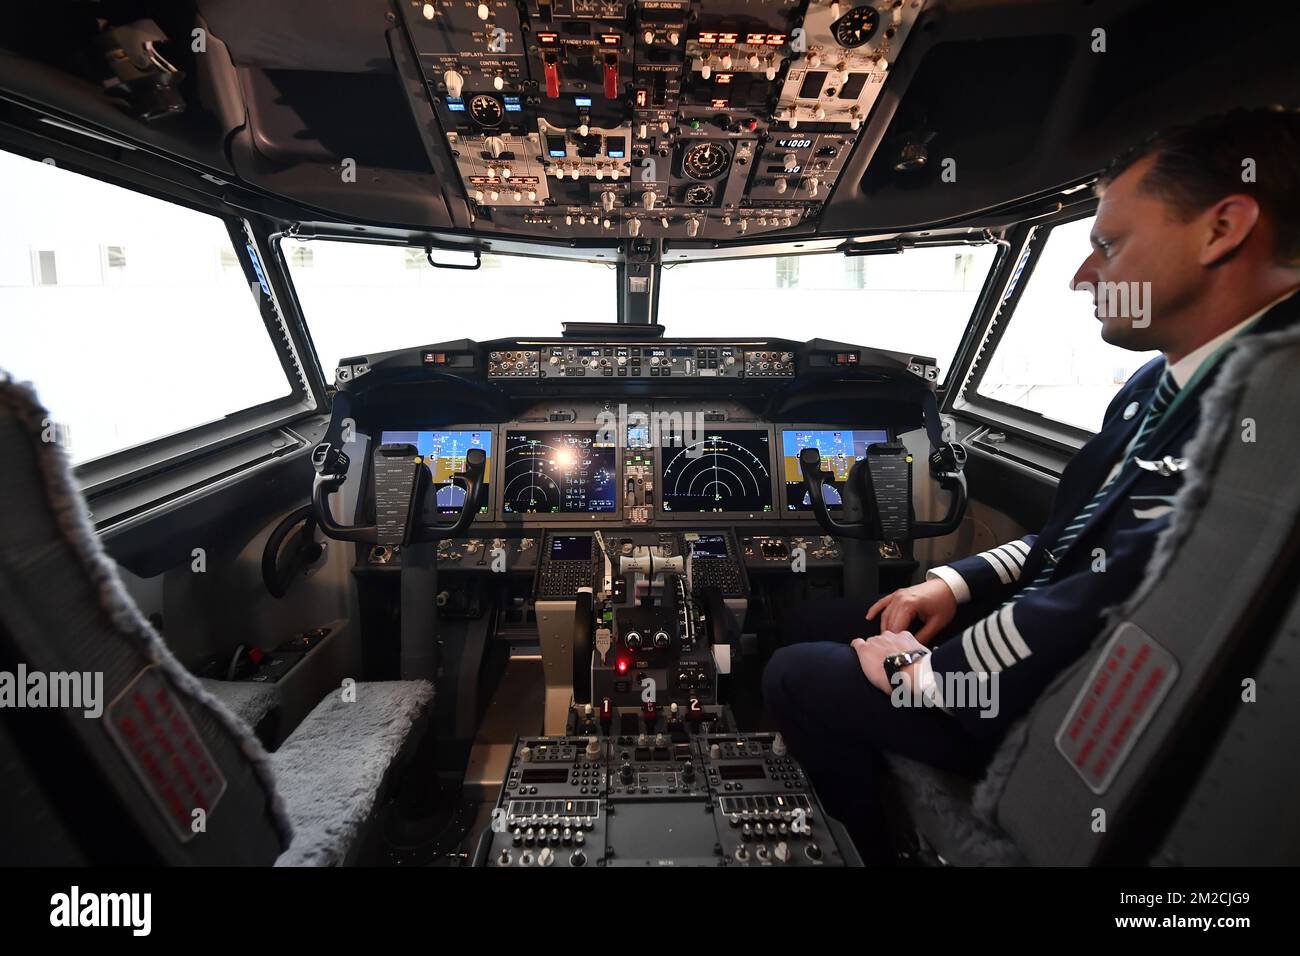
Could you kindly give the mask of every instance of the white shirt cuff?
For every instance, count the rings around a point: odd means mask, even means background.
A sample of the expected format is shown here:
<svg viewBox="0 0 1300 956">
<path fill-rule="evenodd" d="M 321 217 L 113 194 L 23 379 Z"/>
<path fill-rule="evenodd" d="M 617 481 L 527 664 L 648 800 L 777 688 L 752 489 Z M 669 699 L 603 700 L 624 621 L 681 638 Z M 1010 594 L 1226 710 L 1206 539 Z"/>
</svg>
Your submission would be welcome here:
<svg viewBox="0 0 1300 956">
<path fill-rule="evenodd" d="M 926 581 L 937 579 L 944 581 L 949 587 L 959 605 L 969 602 L 971 598 L 971 593 L 969 587 L 962 576 L 950 567 L 946 566 L 940 566 L 927 571 Z"/>
<path fill-rule="evenodd" d="M 933 673 L 931 655 L 927 655 L 916 664 L 915 672 L 913 676 L 921 697 L 929 704 L 940 709 L 944 708 L 939 681 Z"/>
</svg>

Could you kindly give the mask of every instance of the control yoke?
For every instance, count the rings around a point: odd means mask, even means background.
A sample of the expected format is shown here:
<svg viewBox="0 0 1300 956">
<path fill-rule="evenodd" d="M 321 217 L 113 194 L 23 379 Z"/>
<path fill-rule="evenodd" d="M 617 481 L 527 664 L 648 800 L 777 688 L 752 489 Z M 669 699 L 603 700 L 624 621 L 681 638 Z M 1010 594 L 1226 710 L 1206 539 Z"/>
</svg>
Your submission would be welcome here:
<svg viewBox="0 0 1300 956">
<path fill-rule="evenodd" d="M 942 536 L 954 532 L 963 518 L 967 502 L 967 483 L 960 466 L 964 463 L 964 454 L 949 468 L 932 467 L 932 476 L 950 496 L 947 512 L 940 521 L 918 522 L 910 520 L 910 487 L 904 507 L 909 514 L 893 517 L 886 528 L 873 481 L 883 477 L 883 465 L 878 467 L 879 476 L 873 474 L 873 459 L 871 453 L 854 463 L 843 485 L 835 485 L 842 498 L 842 521 L 831 516 L 825 500 L 824 484 L 834 484 L 834 475 L 821 469 L 820 451 L 813 446 L 801 450 L 799 456 L 800 469 L 808 490 L 813 513 L 825 533 L 841 538 L 876 540 L 916 539 Z M 873 446 L 887 450 L 892 446 Z"/>
<path fill-rule="evenodd" d="M 401 545 L 434 542 L 464 535 L 478 513 L 486 466 L 486 453 L 477 447 L 466 451 L 464 471 L 451 476 L 452 481 L 465 489 L 464 501 L 455 521 L 449 524 L 423 522 L 421 518 L 424 496 L 432 484 L 430 475 L 413 444 L 381 444 L 375 456 L 376 523 L 365 525 L 341 525 L 334 520 L 329 500 L 347 479 L 348 458 L 341 453 L 329 456 L 329 445 L 321 444 L 312 455 L 318 472 L 313 485 L 312 499 L 318 525 L 325 535 L 336 540 Z"/>
</svg>

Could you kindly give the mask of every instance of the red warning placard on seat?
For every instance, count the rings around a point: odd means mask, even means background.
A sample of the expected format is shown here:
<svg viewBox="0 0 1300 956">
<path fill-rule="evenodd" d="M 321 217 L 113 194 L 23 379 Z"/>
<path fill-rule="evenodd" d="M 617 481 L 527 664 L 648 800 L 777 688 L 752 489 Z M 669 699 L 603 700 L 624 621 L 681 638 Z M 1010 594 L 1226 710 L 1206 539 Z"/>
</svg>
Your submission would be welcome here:
<svg viewBox="0 0 1300 956">
<path fill-rule="evenodd" d="M 1178 676 L 1178 666 L 1174 656 L 1134 623 L 1126 622 L 1119 627 L 1105 646 L 1100 657 L 1057 733 L 1055 740 L 1058 749 L 1094 793 L 1103 793 L 1111 784 Z"/>
<path fill-rule="evenodd" d="M 209 816 L 227 787 L 224 776 L 193 724 L 180 698 L 158 668 L 151 666 L 145 668 L 109 706 L 105 715 L 108 731 L 181 842 L 188 842 L 195 834 L 196 809 Z"/>
</svg>

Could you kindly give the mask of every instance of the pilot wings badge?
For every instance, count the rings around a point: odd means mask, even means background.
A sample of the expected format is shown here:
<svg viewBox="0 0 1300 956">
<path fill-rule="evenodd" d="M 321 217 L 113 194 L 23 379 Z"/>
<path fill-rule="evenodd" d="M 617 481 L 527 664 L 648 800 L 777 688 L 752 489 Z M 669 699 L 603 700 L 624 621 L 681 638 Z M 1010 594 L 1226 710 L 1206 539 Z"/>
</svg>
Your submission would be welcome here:
<svg viewBox="0 0 1300 956">
<path fill-rule="evenodd" d="M 1164 477 L 1169 477 L 1188 469 L 1190 465 L 1186 458 L 1174 458 L 1170 455 L 1158 460 L 1152 461 L 1134 457 L 1134 462 L 1140 468 L 1147 471 L 1156 473 Z"/>
</svg>

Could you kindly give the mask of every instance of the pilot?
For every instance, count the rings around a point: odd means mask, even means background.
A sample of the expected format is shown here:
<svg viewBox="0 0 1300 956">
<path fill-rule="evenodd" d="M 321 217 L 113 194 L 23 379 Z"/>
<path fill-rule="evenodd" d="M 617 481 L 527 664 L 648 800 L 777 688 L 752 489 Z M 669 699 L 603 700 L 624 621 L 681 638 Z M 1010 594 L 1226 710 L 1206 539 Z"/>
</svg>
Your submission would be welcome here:
<svg viewBox="0 0 1300 956">
<path fill-rule="evenodd" d="M 1164 353 L 1138 370 L 1110 403 L 1101 430 L 1075 455 L 1061 477 L 1053 506 L 1041 531 L 929 572 L 924 582 L 880 597 L 861 616 L 865 600 L 839 628 L 840 640 L 794 643 L 776 652 L 763 675 L 765 705 L 793 752 L 805 764 L 829 812 L 846 822 L 866 860 L 887 861 L 888 846 L 873 782 L 884 750 L 955 772 L 977 777 L 1009 724 L 1028 709 L 1053 677 L 1083 653 L 1102 630 L 1105 610 L 1129 597 L 1140 580 L 1181 483 L 1180 459 L 1200 420 L 1200 401 L 1237 337 L 1275 331 L 1300 319 L 1300 118 L 1294 111 L 1239 110 L 1162 132 L 1116 160 L 1101 179 L 1090 253 L 1077 270 L 1070 288 L 1092 292 L 1103 340 L 1123 348 Z M 1118 314 L 1110 283 L 1125 283 L 1134 295 L 1147 294 L 1145 316 Z M 803 621 L 806 634 L 827 634 L 826 622 Z"/>
</svg>

